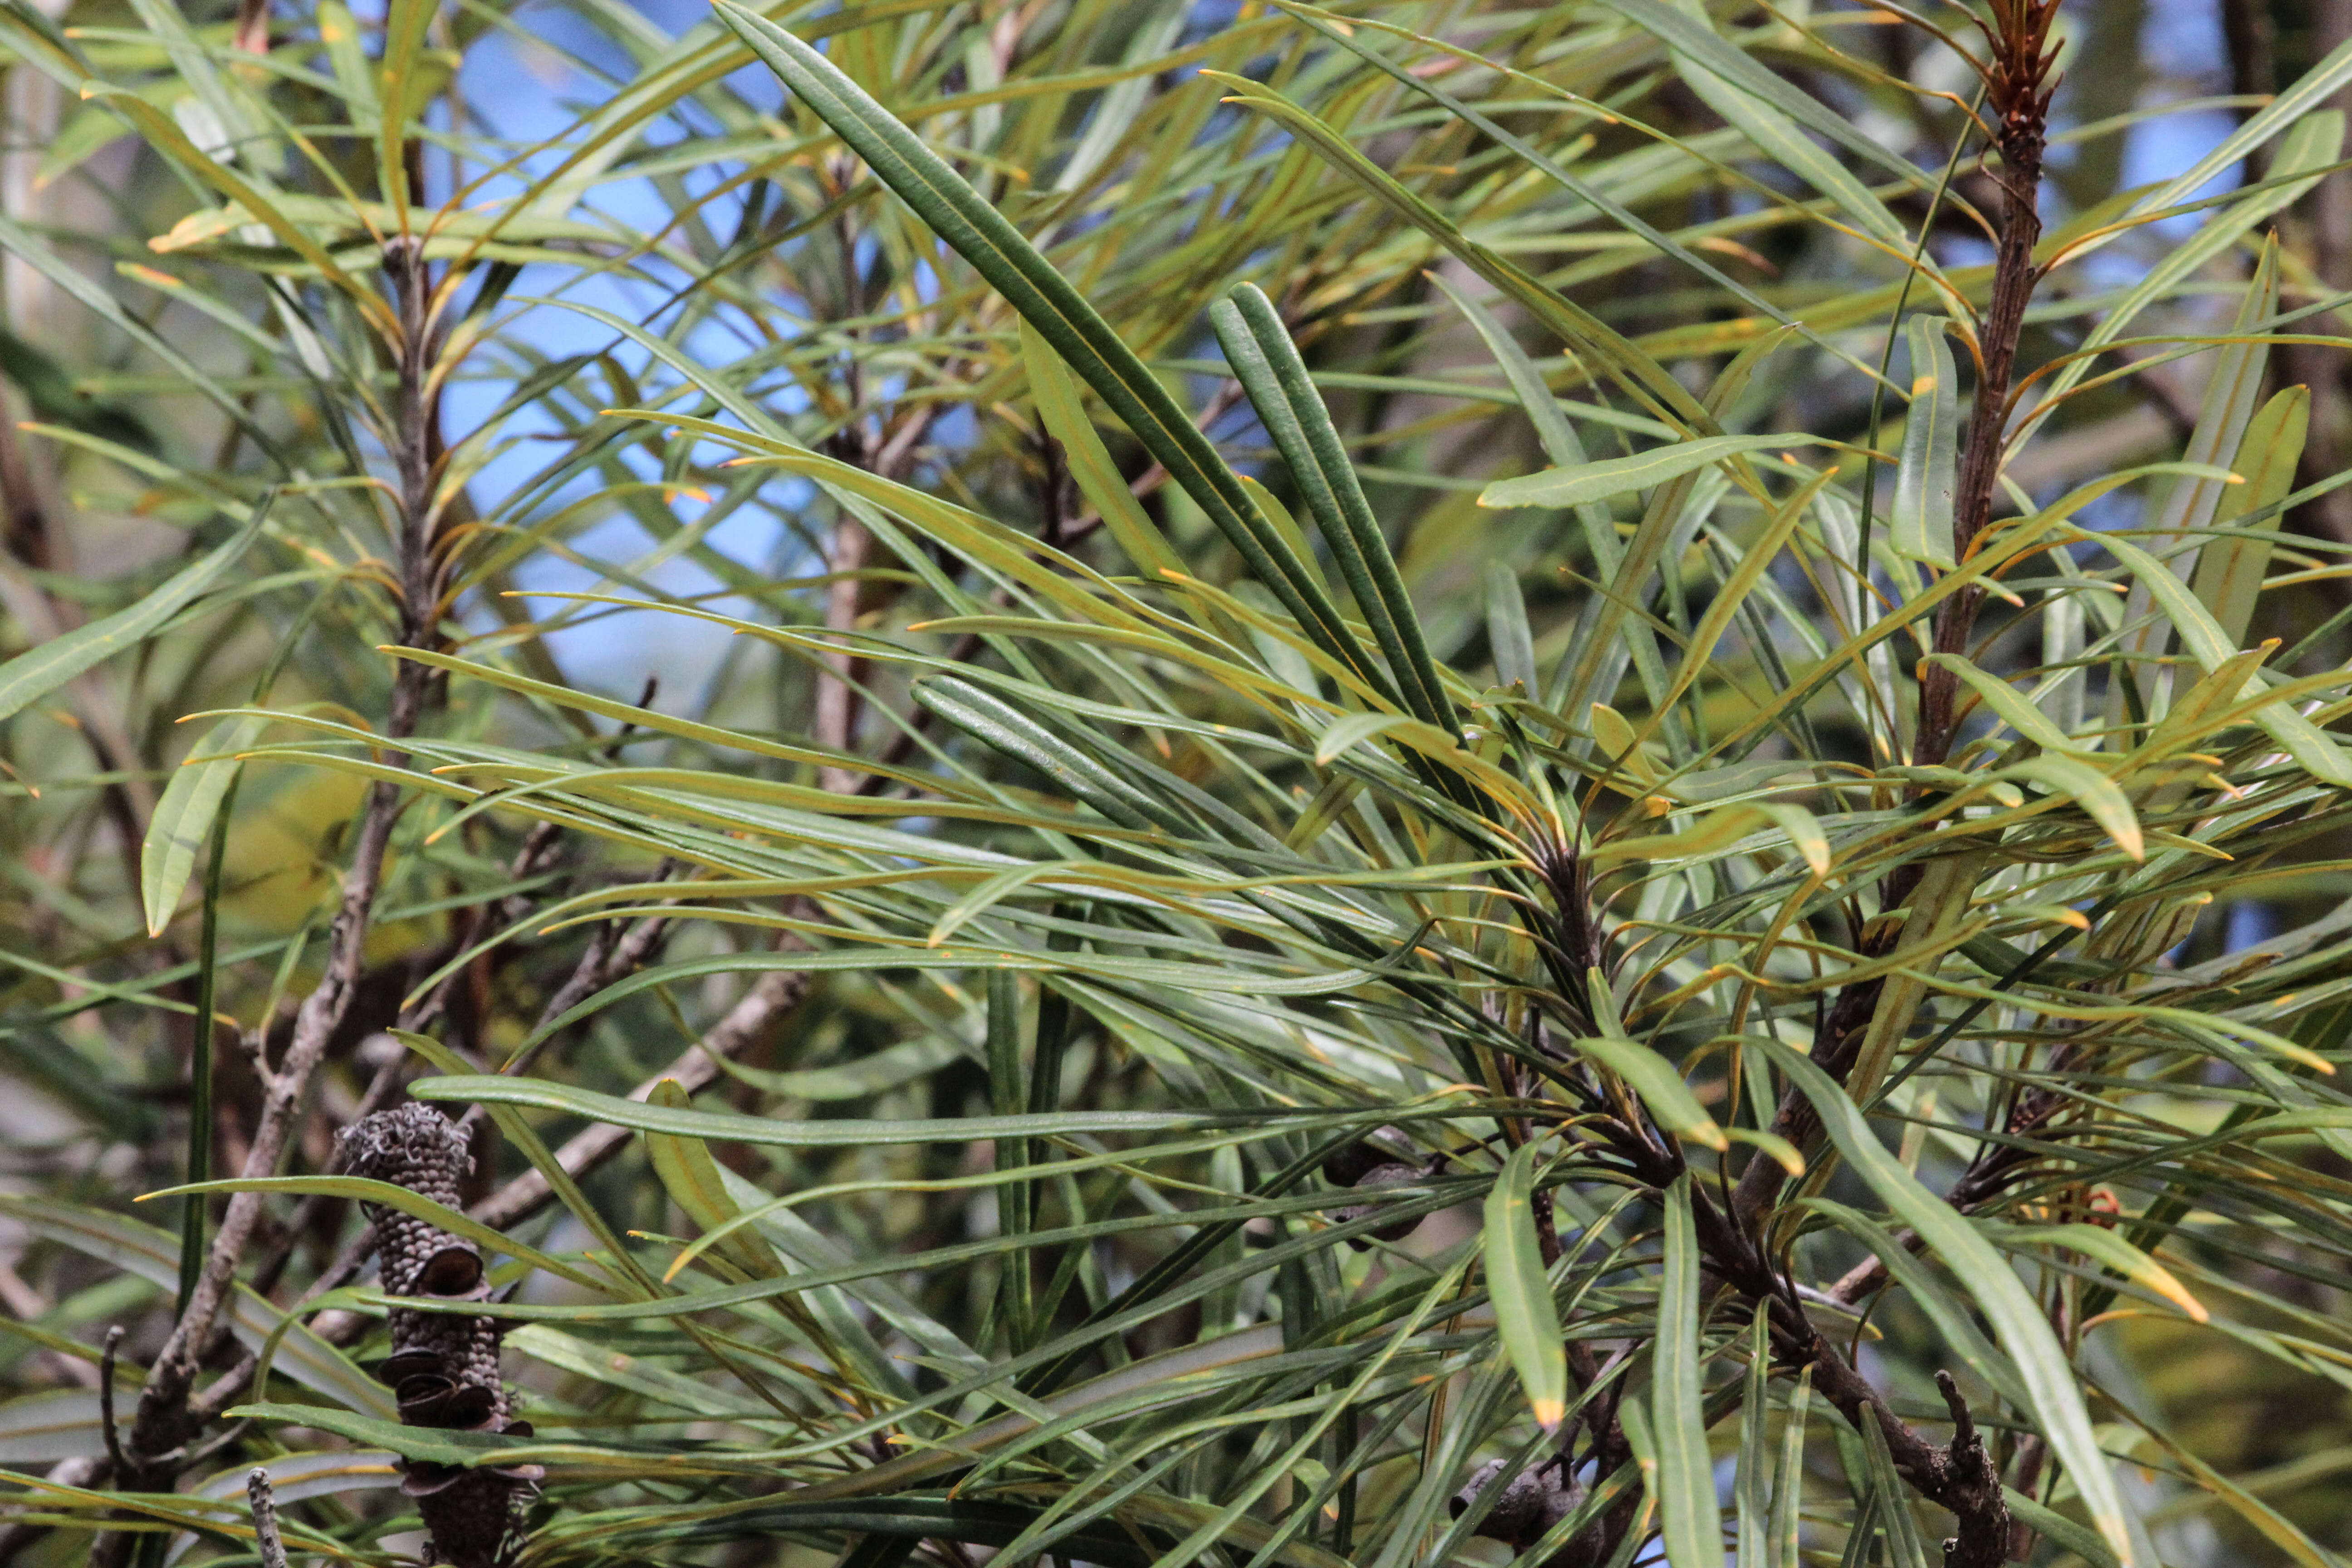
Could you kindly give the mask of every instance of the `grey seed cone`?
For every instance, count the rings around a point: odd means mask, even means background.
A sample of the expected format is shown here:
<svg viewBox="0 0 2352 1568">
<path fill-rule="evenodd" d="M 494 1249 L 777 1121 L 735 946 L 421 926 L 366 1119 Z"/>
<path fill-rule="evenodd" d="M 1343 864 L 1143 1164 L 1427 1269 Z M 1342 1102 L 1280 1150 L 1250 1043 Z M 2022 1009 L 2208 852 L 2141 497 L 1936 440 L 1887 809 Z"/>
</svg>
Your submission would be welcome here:
<svg viewBox="0 0 2352 1568">
<path fill-rule="evenodd" d="M 404 1425 L 499 1432 L 511 1425 L 512 1401 L 499 1376 L 501 1328 L 494 1317 L 395 1309 L 387 1315 L 393 1350 L 381 1373 L 394 1388 Z M 524 1513 L 536 1491 L 536 1467 L 447 1471 L 437 1466 L 404 1463 L 404 1490 L 415 1499 L 429 1537 L 429 1561 L 461 1568 L 507 1568 L 522 1539 Z M 454 1209 L 472 1163 L 466 1132 L 432 1107 L 413 1103 L 369 1116 L 338 1135 L 350 1173 L 394 1184 Z M 391 1296 L 453 1301 L 486 1301 L 490 1292 L 478 1247 L 425 1220 L 377 1204 L 367 1206 L 377 1233 L 383 1288 Z"/>
</svg>

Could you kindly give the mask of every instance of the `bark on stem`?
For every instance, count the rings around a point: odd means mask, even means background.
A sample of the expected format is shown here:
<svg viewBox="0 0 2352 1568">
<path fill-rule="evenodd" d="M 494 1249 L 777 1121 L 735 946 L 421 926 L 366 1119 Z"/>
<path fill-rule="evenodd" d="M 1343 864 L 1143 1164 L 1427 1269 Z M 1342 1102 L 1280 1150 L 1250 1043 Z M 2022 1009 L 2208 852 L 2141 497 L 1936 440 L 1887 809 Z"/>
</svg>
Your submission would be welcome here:
<svg viewBox="0 0 2352 1568">
<path fill-rule="evenodd" d="M 394 784 L 378 781 L 367 793 L 340 906 L 330 928 L 324 975 L 299 1010 L 283 1061 L 273 1072 L 261 1063 L 262 1107 L 239 1176 L 248 1180 L 274 1176 L 296 1128 L 312 1077 L 358 993 L 369 922 L 403 794 Z M 387 246 L 384 258 L 403 332 L 394 350 L 397 372 L 391 447 L 397 479 L 398 510 L 395 521 L 402 646 L 425 647 L 437 623 L 438 569 L 434 552 L 431 373 L 436 338 L 428 273 L 420 244 L 404 238 Z M 198 1424 L 189 1395 L 263 1210 L 262 1194 L 247 1191 L 231 1196 L 190 1300 L 154 1362 L 140 1396 L 127 1448 L 129 1468 L 117 1479 L 126 1490 L 167 1489 Z M 429 669 L 403 659 L 395 664 L 383 735 L 395 745 L 413 735 L 422 712 Z M 133 1537 L 112 1532 L 93 1547 L 93 1563 L 119 1563 Z M 406 753 L 394 750 L 384 759 L 394 769 L 406 765 Z"/>
</svg>

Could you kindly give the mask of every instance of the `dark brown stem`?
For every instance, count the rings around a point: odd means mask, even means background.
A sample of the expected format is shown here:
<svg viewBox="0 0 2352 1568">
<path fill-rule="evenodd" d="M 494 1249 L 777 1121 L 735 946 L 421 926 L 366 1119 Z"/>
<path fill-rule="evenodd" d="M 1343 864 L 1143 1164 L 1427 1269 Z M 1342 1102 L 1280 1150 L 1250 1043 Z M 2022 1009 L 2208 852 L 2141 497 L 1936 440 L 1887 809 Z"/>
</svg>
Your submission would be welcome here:
<svg viewBox="0 0 2352 1568">
<path fill-rule="evenodd" d="M 437 333 L 431 305 L 432 289 L 421 240 L 404 237 L 386 246 L 385 266 L 392 281 L 400 320 L 393 448 L 399 500 L 398 548 L 404 645 L 418 647 L 437 620 L 437 570 L 433 543 L 436 520 L 433 495 L 436 447 L 439 443 L 430 385 Z"/>
<path fill-rule="evenodd" d="M 2047 1453 L 2047 1442 L 2038 1434 L 2029 1434 L 2019 1443 L 2011 1469 L 2013 1489 L 2029 1497 L 2034 1494 Z M 2009 1554 L 2011 1562 L 2030 1562 L 2038 1533 L 2022 1521 L 2012 1523 Z"/>
<path fill-rule="evenodd" d="M 1794 1284 L 1773 1263 L 1752 1217 L 1718 1205 L 1704 1187 L 1694 1184 L 1690 1191 L 1694 1233 L 1706 1273 L 1727 1285 L 1750 1303 L 1766 1307 L 1774 1361 L 1790 1374 L 1811 1369 L 1814 1387 L 1859 1429 L 1864 1420 L 1877 1421 L 1896 1469 L 1922 1497 L 1955 1513 L 1958 1534 L 1947 1547 L 1947 1568 L 1987 1568 L 2004 1560 L 2009 1538 L 2009 1520 L 1996 1471 L 1971 1422 L 1945 1447 L 1936 1446 L 1899 1417 L 1870 1382 L 1822 1335 L 1807 1316 Z M 1644 1185 L 1664 1190 L 1685 1170 L 1680 1155 L 1622 1129 L 1608 1135 Z"/>
<path fill-rule="evenodd" d="M 1071 484 L 1064 448 L 1058 440 L 1041 432 L 1038 438 L 1043 471 L 1040 482 L 1041 542 L 1051 549 L 1063 549 L 1071 514 L 1069 503 Z"/>
<path fill-rule="evenodd" d="M 1957 1536 L 1944 1543 L 1945 1568 L 1999 1568 L 2011 1557 L 2011 1524 L 1997 1468 L 1975 1426 L 1968 1405 L 1949 1371 L 1939 1370 L 1935 1376 L 1954 1422 L 1955 1433 L 1945 1455 L 1949 1496 L 1945 1505 L 1953 1509 L 1961 1525 Z"/>
</svg>

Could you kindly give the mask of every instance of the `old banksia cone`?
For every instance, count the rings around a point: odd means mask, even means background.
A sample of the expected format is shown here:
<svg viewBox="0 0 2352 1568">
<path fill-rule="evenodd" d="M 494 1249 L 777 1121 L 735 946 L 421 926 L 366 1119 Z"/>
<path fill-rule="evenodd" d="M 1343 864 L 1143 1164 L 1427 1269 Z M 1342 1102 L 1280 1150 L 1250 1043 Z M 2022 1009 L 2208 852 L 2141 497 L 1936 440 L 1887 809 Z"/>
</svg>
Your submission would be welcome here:
<svg viewBox="0 0 2352 1568">
<path fill-rule="evenodd" d="M 1373 1194 L 1385 1188 L 1423 1181 L 1429 1173 L 1424 1166 L 1408 1162 L 1402 1133 L 1393 1128 L 1381 1128 L 1367 1138 L 1335 1150 L 1322 1162 L 1323 1176 L 1334 1185 Z M 1412 1214 L 1370 1230 L 1370 1237 L 1384 1241 L 1399 1240 L 1417 1227 L 1427 1215 Z M 1371 1215 L 1387 1205 L 1375 1202 L 1357 1204 L 1333 1211 L 1334 1221 L 1342 1224 Z M 1350 1239 L 1350 1246 L 1360 1251 L 1370 1247 L 1370 1240 L 1359 1236 Z"/>
<path fill-rule="evenodd" d="M 512 1402 L 499 1376 L 500 1327 L 487 1315 L 394 1309 L 388 1315 L 393 1351 L 378 1373 L 394 1389 L 404 1425 L 529 1436 L 529 1424 L 512 1419 Z M 413 1460 L 403 1463 L 403 1491 L 416 1499 L 430 1536 L 430 1560 L 462 1568 L 504 1568 L 520 1541 L 521 1518 L 541 1472 L 535 1465 L 471 1469 Z M 339 1135 L 348 1171 L 455 1207 L 471 1163 L 466 1133 L 431 1107 L 413 1103 L 366 1117 Z M 377 1231 L 383 1287 L 394 1297 L 487 1301 L 489 1289 L 479 1248 L 424 1219 L 373 1203 L 366 1209 Z"/>
</svg>

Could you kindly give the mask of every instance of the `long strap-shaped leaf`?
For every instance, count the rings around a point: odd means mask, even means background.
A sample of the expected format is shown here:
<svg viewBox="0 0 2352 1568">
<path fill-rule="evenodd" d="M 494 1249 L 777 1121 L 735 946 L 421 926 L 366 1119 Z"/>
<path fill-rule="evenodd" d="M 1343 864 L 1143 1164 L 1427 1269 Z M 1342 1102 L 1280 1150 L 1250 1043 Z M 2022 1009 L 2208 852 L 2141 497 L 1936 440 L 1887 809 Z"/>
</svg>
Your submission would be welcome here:
<svg viewBox="0 0 2352 1568">
<path fill-rule="evenodd" d="M 1449 731 L 1457 728 L 1404 583 L 1320 395 L 1273 303 L 1255 287 L 1243 283 L 1211 309 L 1212 324 L 1248 396 L 1283 454 L 1417 718 Z"/>
<path fill-rule="evenodd" d="M 1724 1560 L 1702 1394 L 1703 1298 L 1689 1189 L 1691 1178 L 1685 1173 L 1664 1193 L 1664 1258 L 1660 1281 L 1653 1395 L 1656 1472 L 1654 1492 L 1659 1504 L 1663 1542 L 1671 1568 L 1714 1568 Z"/>
<path fill-rule="evenodd" d="M 253 508 L 246 522 L 231 539 L 178 572 L 135 605 L 50 639 L 0 665 L 0 720 L 5 720 L 98 663 L 146 639 L 205 592 L 244 552 L 261 531 L 275 493 L 274 489 Z"/>
<path fill-rule="evenodd" d="M 1296 559 L 1207 439 L 1114 330 L 1016 229 L 908 128 L 805 42 L 732 0 L 717 0 L 717 15 L 945 241 L 967 259 L 1097 393 L 1210 519 L 1309 636 L 1330 655 L 1361 672 L 1376 690 L 1391 685 L 1349 634 L 1337 607 Z"/>
</svg>

